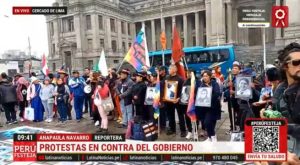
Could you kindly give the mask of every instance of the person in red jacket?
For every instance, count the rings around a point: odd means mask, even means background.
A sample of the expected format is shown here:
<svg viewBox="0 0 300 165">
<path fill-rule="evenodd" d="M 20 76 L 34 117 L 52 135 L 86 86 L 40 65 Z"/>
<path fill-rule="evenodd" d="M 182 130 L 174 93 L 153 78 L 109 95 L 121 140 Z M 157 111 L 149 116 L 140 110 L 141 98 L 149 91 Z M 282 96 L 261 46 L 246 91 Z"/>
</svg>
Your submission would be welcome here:
<svg viewBox="0 0 300 165">
<path fill-rule="evenodd" d="M 100 132 L 104 134 L 107 134 L 108 132 L 108 119 L 107 114 L 104 110 L 102 106 L 102 101 L 100 101 L 109 97 L 109 90 L 108 85 L 104 83 L 104 82 L 100 80 L 93 96 L 91 97 L 95 100 L 94 101 L 95 106 L 97 106 L 99 113 L 101 117 L 101 126 L 99 131 L 97 132 Z"/>
<path fill-rule="evenodd" d="M 219 66 L 217 66 L 214 68 L 215 72 L 215 77 L 219 79 L 221 82 L 222 83 L 223 83 L 225 79 L 224 80 L 224 76 L 221 71 L 221 67 Z"/>
</svg>

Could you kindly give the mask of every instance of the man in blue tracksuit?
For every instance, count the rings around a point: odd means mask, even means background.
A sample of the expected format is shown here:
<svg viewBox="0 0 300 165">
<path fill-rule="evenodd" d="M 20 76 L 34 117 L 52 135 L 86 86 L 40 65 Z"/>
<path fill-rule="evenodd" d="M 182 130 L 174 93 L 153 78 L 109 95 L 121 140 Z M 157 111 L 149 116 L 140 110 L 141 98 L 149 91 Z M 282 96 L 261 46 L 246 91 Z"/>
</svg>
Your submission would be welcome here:
<svg viewBox="0 0 300 165">
<path fill-rule="evenodd" d="M 74 100 L 74 107 L 76 114 L 76 118 L 77 122 L 80 122 L 81 117 L 82 119 L 82 114 L 84 99 L 85 95 L 84 91 L 85 81 L 82 77 L 79 77 L 79 72 L 77 71 L 73 71 L 73 76 L 74 77 L 70 78 L 69 83 L 71 95 L 73 96 Z"/>
</svg>

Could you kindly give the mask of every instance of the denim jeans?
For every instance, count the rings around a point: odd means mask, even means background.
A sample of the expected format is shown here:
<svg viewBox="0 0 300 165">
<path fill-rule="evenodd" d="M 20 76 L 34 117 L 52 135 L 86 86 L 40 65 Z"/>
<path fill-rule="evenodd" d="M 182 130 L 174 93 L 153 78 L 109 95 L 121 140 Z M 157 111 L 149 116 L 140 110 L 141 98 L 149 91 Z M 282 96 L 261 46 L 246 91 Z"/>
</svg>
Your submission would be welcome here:
<svg viewBox="0 0 300 165">
<path fill-rule="evenodd" d="M 123 98 L 120 102 L 121 106 L 122 114 L 122 124 L 127 126 L 129 121 L 133 118 L 133 113 L 132 104 L 128 105 L 125 106 Z"/>
</svg>

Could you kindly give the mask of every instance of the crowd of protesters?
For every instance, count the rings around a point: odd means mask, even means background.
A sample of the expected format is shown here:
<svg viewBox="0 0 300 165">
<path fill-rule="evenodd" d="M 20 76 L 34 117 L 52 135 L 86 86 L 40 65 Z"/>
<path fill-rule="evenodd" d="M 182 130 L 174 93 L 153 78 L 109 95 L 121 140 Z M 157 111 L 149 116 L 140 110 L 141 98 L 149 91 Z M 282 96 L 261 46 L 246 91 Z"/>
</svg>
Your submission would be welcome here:
<svg viewBox="0 0 300 165">
<path fill-rule="evenodd" d="M 113 68 L 109 69 L 109 76 L 102 76 L 101 72 L 85 68 L 82 75 L 76 70 L 70 75 L 61 70 L 54 74 L 50 74 L 42 80 L 33 75 L 28 82 L 20 73 L 16 75 L 11 82 L 5 73 L 1 73 L 0 80 L 1 110 L 5 112 L 6 124 L 14 124 L 18 123 L 16 112 L 19 111 L 19 121 L 23 122 L 25 107 L 32 107 L 34 111 L 34 122 L 54 122 L 53 118 L 58 118 L 60 122 L 64 123 L 72 119 L 71 112 L 74 108 L 76 121 L 80 122 L 83 117 L 83 113 L 87 113 L 94 121 L 95 125 L 100 127 L 98 132 L 107 133 L 109 128 L 108 115 L 114 116 L 114 121 L 118 123 L 120 128 L 127 129 L 129 123 L 135 116 L 139 116 L 145 121 L 152 121 L 159 123 L 160 131 L 164 131 L 168 135 L 176 134 L 176 111 L 179 122 L 180 137 L 192 138 L 192 126 L 191 121 L 187 114 L 188 97 L 182 93 L 190 94 L 188 90 L 191 85 L 191 73 L 198 75 L 194 70 L 188 69 L 186 81 L 178 75 L 176 65 L 170 65 L 169 67 L 159 66 L 152 72 L 146 70 L 134 73 L 127 69 L 122 69 L 118 72 Z M 230 121 L 230 127 L 228 133 L 235 131 L 243 131 L 245 120 L 250 117 L 264 117 L 264 111 L 268 109 L 278 111 L 292 122 L 300 124 L 300 95 L 299 91 L 300 69 L 300 44 L 292 43 L 279 52 L 278 66 L 268 65 L 263 73 L 256 73 L 251 66 L 242 66 L 238 61 L 234 62 L 227 75 L 222 75 L 220 66 L 202 70 L 200 76 L 197 76 L 195 92 L 197 96 L 198 88 L 207 87 L 211 88 L 211 93 L 209 98 L 210 106 L 196 106 L 197 124 L 199 128 L 200 136 L 207 137 L 207 141 L 217 141 L 216 130 L 217 121 L 221 119 L 222 101 L 227 102 Z M 145 104 L 147 87 L 155 87 L 158 77 L 160 81 L 160 108 L 159 122 L 154 119 L 154 110 L 152 105 Z M 103 100 L 111 97 L 114 105 L 114 110 L 108 113 L 102 105 Z M 173 101 L 165 99 L 167 88 L 174 88 L 177 94 L 169 93 Z M 252 82 L 247 79 L 242 79 L 236 83 L 237 77 L 250 77 Z M 171 82 L 177 85 L 173 87 L 165 82 Z M 242 95 L 251 97 L 242 98 L 235 95 Z M 261 92 L 266 89 L 272 89 L 267 92 Z M 248 84 L 251 89 L 246 89 Z"/>
</svg>

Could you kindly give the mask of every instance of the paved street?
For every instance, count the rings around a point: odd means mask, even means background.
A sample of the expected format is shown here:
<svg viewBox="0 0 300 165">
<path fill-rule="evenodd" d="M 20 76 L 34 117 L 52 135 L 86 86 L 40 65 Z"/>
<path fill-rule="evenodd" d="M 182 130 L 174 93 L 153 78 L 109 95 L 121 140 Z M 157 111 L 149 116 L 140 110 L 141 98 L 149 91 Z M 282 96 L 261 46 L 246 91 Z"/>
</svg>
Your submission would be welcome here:
<svg viewBox="0 0 300 165">
<path fill-rule="evenodd" d="M 43 122 L 39 123 L 28 122 L 24 122 L 13 125 L 4 125 L 0 130 L 1 143 L 0 147 L 7 146 L 9 151 L 5 153 L 0 153 L 0 164 L 7 165 L 25 164 L 36 165 L 40 164 L 53 165 L 61 164 L 66 165 L 110 165 L 115 164 L 120 165 L 141 164 L 152 164 L 150 165 L 159 164 L 165 165 L 186 164 L 194 164 L 191 162 L 180 162 L 175 163 L 165 162 L 151 162 L 147 163 L 141 162 L 140 163 L 134 162 L 124 162 L 120 163 L 110 162 L 65 162 L 61 163 L 55 162 L 43 162 L 38 163 L 28 162 L 24 163 L 12 162 L 12 140 L 8 140 L 4 138 L 11 137 L 8 130 L 14 130 L 18 128 L 25 130 L 27 127 L 23 128 L 22 126 L 26 126 L 33 127 L 38 129 L 42 128 L 48 130 L 52 130 L 52 132 L 60 131 L 71 132 L 91 133 L 95 133 L 97 130 L 89 116 L 85 113 L 84 118 L 85 118 L 82 122 L 78 123 L 75 120 L 69 121 L 65 124 L 58 123 L 56 120 L 54 122 L 50 123 Z M 222 118 L 217 124 L 217 135 L 219 141 L 229 141 L 230 136 L 225 134 L 229 127 L 229 120 L 227 110 L 223 104 L 224 113 L 222 113 Z M 161 141 L 185 141 L 186 139 L 180 137 L 179 124 L 177 128 L 178 129 L 177 134 L 178 135 L 168 136 L 163 132 L 160 134 L 159 139 Z M 124 129 L 117 128 L 117 123 L 113 121 L 110 121 L 110 125 L 109 129 L 110 133 L 125 133 L 126 130 Z M 207 164 L 203 162 L 193 163 L 196 165 L 234 165 L 237 163 L 232 163 L 218 162 L 210 164 Z M 2 123 L 6 121 L 4 114 L 5 113 L 1 113 L 1 121 Z M 203 138 L 199 138 L 200 141 L 206 140 Z M 73 116 L 75 116 L 74 111 L 73 112 Z"/>
<path fill-rule="evenodd" d="M 4 127 L 0 128 L 0 131 L 3 131 L 22 126 L 26 126 L 42 128 L 47 129 L 63 131 L 70 132 L 93 133 L 97 133 L 98 127 L 95 127 L 93 122 L 90 118 L 88 114 L 84 114 L 84 119 L 79 123 L 76 122 L 76 120 L 68 121 L 64 124 L 60 123 L 57 122 L 57 119 L 55 120 L 51 123 L 42 122 L 38 123 L 30 122 L 19 122 L 18 124 L 10 125 L 4 125 Z M 227 141 L 230 139 L 229 135 L 226 135 L 225 132 L 228 131 L 230 122 L 229 123 L 229 118 L 227 108 L 224 103 L 223 107 L 224 113 L 222 113 L 222 119 L 218 121 L 216 129 L 217 131 L 217 136 L 219 141 Z M 180 135 L 179 124 L 177 124 L 177 133 L 175 137 L 175 135 L 167 136 L 165 132 L 164 131 L 160 134 L 159 139 L 161 141 L 184 141 L 185 139 L 186 138 L 181 138 Z M 118 124 L 114 121 L 110 121 L 109 124 L 109 132 L 112 133 L 125 133 L 126 131 L 127 130 L 121 128 L 117 128 Z M 5 123 L 6 121 L 4 113 L 1 113 L 1 123 Z M 74 118 L 75 114 L 73 109 L 72 114 L 74 120 Z M 201 138 L 198 140 L 206 140 L 202 138 Z"/>
</svg>

